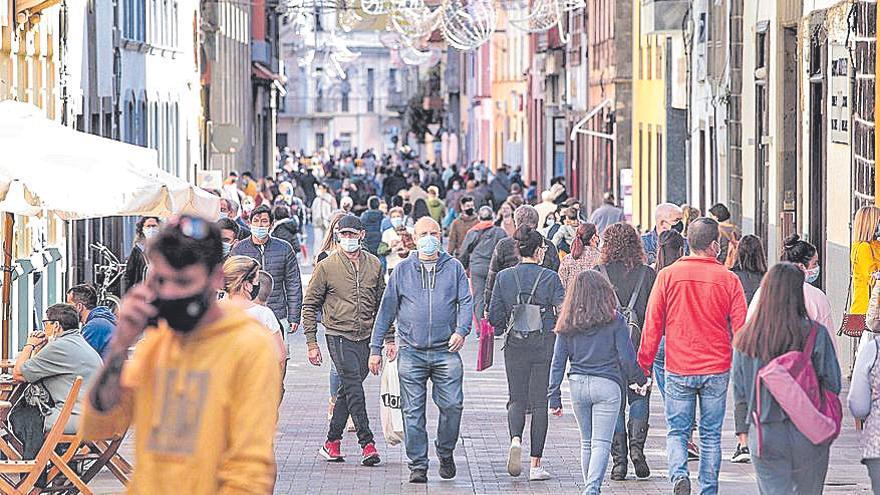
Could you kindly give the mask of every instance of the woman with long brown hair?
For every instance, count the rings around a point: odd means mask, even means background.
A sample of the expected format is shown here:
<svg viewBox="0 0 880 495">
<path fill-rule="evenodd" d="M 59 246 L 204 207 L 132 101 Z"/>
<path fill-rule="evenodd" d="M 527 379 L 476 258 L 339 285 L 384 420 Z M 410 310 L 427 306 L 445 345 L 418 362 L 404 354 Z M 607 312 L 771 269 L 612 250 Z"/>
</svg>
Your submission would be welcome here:
<svg viewBox="0 0 880 495">
<path fill-rule="evenodd" d="M 549 392 L 549 405 L 554 416 L 562 416 L 561 384 L 567 364 L 570 364 L 569 379 L 573 409 L 581 432 L 581 465 L 587 494 L 599 494 L 607 464 L 615 425 L 619 414 L 622 389 L 632 382 L 642 386 L 647 382 L 644 373 L 639 369 L 627 324 L 617 311 L 617 300 L 613 288 L 607 278 L 597 271 L 586 271 L 581 273 L 567 293 L 556 326 L 557 336 L 551 368 Z"/>
<path fill-rule="evenodd" d="M 603 244 L 597 270 L 606 275 L 614 288 L 618 307 L 630 312 L 631 322 L 635 324 L 630 335 L 634 349 L 638 352 L 641 336 L 640 329 L 644 323 L 647 304 L 656 276 L 654 270 L 646 264 L 647 258 L 641 239 L 636 229 L 629 224 L 621 222 L 607 226 L 603 236 Z M 643 451 L 648 430 L 650 396 L 639 395 L 632 391 L 623 390 L 626 394 L 621 398 L 620 411 L 615 427 L 611 452 L 613 464 L 611 475 L 611 480 L 620 481 L 626 479 L 628 464 L 628 456 L 632 460 L 636 475 L 640 479 L 650 478 L 650 470 Z M 627 422 L 627 408 L 629 412 Z"/>
<path fill-rule="evenodd" d="M 808 340 L 812 338 L 814 342 L 811 358 L 821 388 L 839 395 L 841 388 L 841 372 L 830 334 L 821 324 L 808 317 L 803 288 L 805 275 L 801 268 L 791 263 L 782 262 L 770 269 L 761 284 L 761 292 L 766 295 L 758 301 L 754 312 L 734 338 L 733 374 L 734 400 L 747 402 L 750 422 L 753 426 L 757 400 L 755 386 L 757 374 L 768 362 L 787 352 L 803 350 Z M 801 433 L 765 387 L 761 387 L 761 455 L 757 455 L 758 435 L 748 434 L 760 494 L 796 493 L 801 494 L 821 494 L 828 467 L 830 443 L 815 445 Z"/>
<path fill-rule="evenodd" d="M 598 261 L 600 253 L 598 247 L 600 238 L 595 225 L 591 223 L 580 223 L 576 230 L 574 239 L 571 246 L 571 253 L 561 261 L 558 273 L 564 287 L 568 287 L 580 272 L 594 268 Z"/>
</svg>

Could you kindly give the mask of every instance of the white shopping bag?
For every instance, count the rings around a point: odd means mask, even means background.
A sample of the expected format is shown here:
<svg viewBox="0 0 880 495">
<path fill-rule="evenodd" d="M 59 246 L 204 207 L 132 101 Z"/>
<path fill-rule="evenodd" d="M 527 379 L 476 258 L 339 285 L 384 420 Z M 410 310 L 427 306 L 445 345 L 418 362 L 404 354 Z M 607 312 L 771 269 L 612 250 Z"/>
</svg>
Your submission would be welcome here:
<svg viewBox="0 0 880 495">
<path fill-rule="evenodd" d="M 384 436 L 388 445 L 393 446 L 403 442 L 404 438 L 404 432 L 402 412 L 401 407 L 402 403 L 400 393 L 400 389 L 397 360 L 389 361 L 385 357 L 382 371 L 380 393 L 380 414 Z"/>
</svg>

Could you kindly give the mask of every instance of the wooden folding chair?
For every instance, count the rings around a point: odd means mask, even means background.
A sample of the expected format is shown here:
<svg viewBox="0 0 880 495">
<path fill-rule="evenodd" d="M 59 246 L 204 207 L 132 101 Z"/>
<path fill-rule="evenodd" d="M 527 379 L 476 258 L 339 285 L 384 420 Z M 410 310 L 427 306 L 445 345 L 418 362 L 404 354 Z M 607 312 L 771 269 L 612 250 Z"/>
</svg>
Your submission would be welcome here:
<svg viewBox="0 0 880 495">
<path fill-rule="evenodd" d="M 30 493 L 42 474 L 51 463 L 56 468 L 83 494 L 88 495 L 92 493 L 86 485 L 55 450 L 62 441 L 77 441 L 75 436 L 64 436 L 64 430 L 70 418 L 73 408 L 76 403 L 82 383 L 82 377 L 77 377 L 74 382 L 66 401 L 55 423 L 49 432 L 35 460 L 12 460 L 0 461 L 0 492 L 7 495 L 17 495 Z M 11 476 L 24 475 L 23 480 L 13 481 Z M 68 448 L 68 452 L 76 452 L 78 445 Z"/>
</svg>

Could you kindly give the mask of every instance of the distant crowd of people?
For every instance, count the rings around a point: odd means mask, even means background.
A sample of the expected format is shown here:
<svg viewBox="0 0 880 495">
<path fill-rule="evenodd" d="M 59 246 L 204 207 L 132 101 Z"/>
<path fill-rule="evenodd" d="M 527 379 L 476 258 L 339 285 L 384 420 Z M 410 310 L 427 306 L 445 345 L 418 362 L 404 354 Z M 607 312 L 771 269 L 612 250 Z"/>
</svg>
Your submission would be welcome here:
<svg viewBox="0 0 880 495">
<path fill-rule="evenodd" d="M 732 406 L 737 444 L 730 461 L 753 463 L 760 493 L 822 493 L 831 445 L 841 427 L 841 377 L 830 300 L 815 284 L 821 272 L 817 248 L 795 234 L 786 239 L 771 268 L 762 238 L 742 234 L 725 205 L 717 203 L 704 213 L 688 205 L 659 204 L 650 231 L 639 233 L 610 191 L 595 209 L 570 196 L 561 177 L 543 191 L 505 166 L 492 171 L 481 161 L 460 169 L 367 153 L 356 156 L 287 155 L 274 178 L 230 173 L 221 191 L 219 218 L 141 218 L 126 270 L 127 292 L 117 315 L 98 305 L 95 289 L 87 285 L 70 288 L 66 302 L 47 309 L 42 332 L 31 335 L 13 369 L 14 380 L 42 385 L 53 402 L 45 415 L 39 403 L 14 411 L 13 424 L 34 456 L 55 410 L 78 374 L 88 383 L 68 429 L 89 438 L 106 438 L 136 428 L 135 486 L 138 491 L 204 493 L 228 491 L 271 492 L 274 482 L 274 443 L 278 406 L 283 395 L 288 360 L 301 358 L 318 367 L 330 361 L 327 437 L 317 452 L 330 463 L 345 460 L 341 439 L 348 430 L 356 434 L 363 466 L 380 464 L 363 382 L 396 360 L 410 483 L 428 482 L 429 459 L 426 417 L 428 381 L 439 413 L 435 443 L 441 479 L 454 478 L 466 379 L 460 352 L 475 325 L 489 324 L 503 344 L 503 360 L 508 386 L 508 474 L 522 476 L 525 425 L 529 422 L 528 480 L 537 482 L 553 478 L 543 461 L 551 415 L 563 416 L 569 404 L 580 429 L 584 494 L 600 493 L 609 460 L 611 481 L 627 480 L 631 462 L 636 479 L 652 475 L 646 455 L 651 395 L 661 394 L 666 422 L 667 471 L 673 494 L 692 493 L 688 462 L 698 459 L 700 493 L 718 493 L 723 417 Z M 880 328 L 880 209 L 866 206 L 855 214 L 852 253 L 852 304 L 847 310 L 848 327 L 863 331 L 847 405 L 862 423 L 863 457 L 876 492 L 880 494 L 880 429 L 873 399 L 880 391 L 880 340 L 871 338 Z M 289 336 L 302 326 L 307 348 L 290 349 Z M 303 287 L 300 268 L 315 265 L 307 286 Z M 570 398 L 563 400 L 562 383 L 568 376 Z M 733 405 L 726 404 L 732 383 Z"/>
</svg>

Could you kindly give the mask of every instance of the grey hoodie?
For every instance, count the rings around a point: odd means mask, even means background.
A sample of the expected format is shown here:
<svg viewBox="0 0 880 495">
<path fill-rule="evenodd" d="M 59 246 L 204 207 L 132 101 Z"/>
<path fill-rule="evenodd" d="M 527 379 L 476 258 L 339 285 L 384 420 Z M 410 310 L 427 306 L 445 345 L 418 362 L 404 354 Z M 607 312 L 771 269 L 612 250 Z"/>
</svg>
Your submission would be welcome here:
<svg viewBox="0 0 880 495">
<path fill-rule="evenodd" d="M 414 251 L 394 269 L 386 287 L 373 328 L 371 346 L 373 355 L 379 355 L 387 332 L 392 323 L 397 320 L 396 330 L 400 345 L 420 350 L 433 350 L 445 348 L 452 334 L 456 333 L 465 336 L 470 332 L 473 306 L 469 283 L 464 269 L 460 262 L 443 251 L 433 270 L 427 269 Z"/>
</svg>

